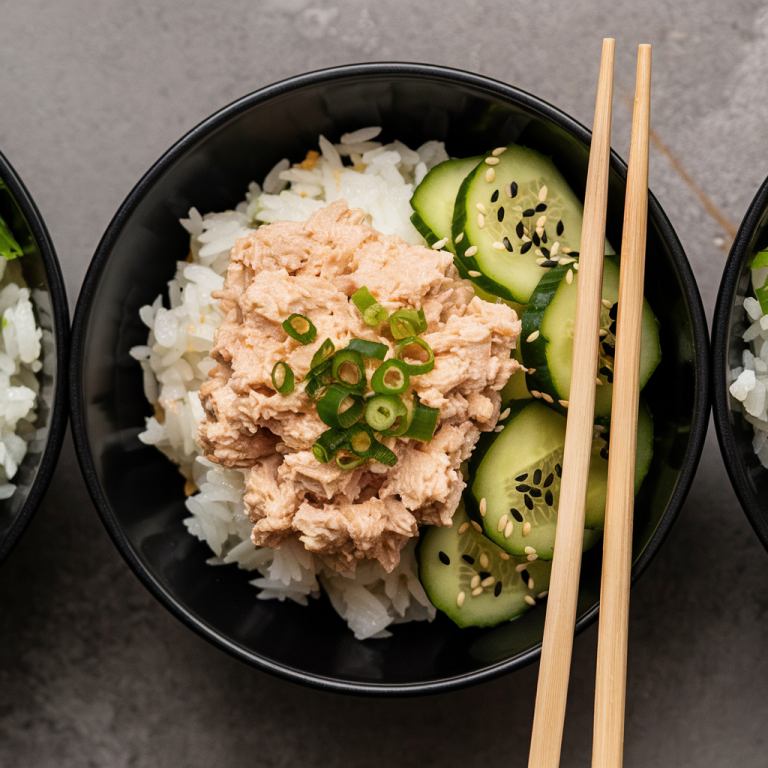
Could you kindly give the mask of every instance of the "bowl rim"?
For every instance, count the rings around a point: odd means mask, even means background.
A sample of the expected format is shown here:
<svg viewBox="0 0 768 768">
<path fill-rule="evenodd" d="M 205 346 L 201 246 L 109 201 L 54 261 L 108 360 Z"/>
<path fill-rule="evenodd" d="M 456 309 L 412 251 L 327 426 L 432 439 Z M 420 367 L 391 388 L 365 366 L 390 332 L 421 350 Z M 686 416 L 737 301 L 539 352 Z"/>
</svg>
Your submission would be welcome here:
<svg viewBox="0 0 768 768">
<path fill-rule="evenodd" d="M 191 129 L 157 160 L 139 181 L 123 202 L 103 235 L 88 270 L 78 299 L 73 326 L 70 365 L 70 387 L 72 427 L 76 451 L 89 492 L 105 527 L 124 559 L 149 591 L 176 617 L 214 645 L 243 662 L 287 680 L 330 691 L 377 696 L 399 696 L 444 692 L 495 678 L 535 661 L 540 655 L 541 643 L 510 659 L 464 674 L 421 683 L 388 684 L 343 681 L 310 673 L 266 659 L 229 640 L 195 616 L 164 589 L 141 563 L 111 510 L 99 483 L 87 440 L 82 385 L 83 348 L 94 293 L 107 259 L 127 220 L 137 207 L 144 194 L 170 165 L 196 143 L 248 109 L 286 93 L 321 83 L 361 77 L 371 78 L 396 76 L 437 81 L 467 87 L 520 106 L 560 127 L 589 146 L 591 133 L 585 126 L 549 103 L 527 92 L 488 77 L 438 65 L 397 62 L 378 62 L 337 66 L 294 76 L 256 90 L 223 107 Z M 653 194 L 649 192 L 649 215 L 658 227 L 680 277 L 694 327 L 694 348 L 696 358 L 694 412 L 690 445 L 667 509 L 656 530 L 632 569 L 632 583 L 642 574 L 669 532 L 692 482 L 701 454 L 708 424 L 709 402 L 709 336 L 703 307 L 694 276 L 677 235 Z M 576 635 L 598 618 L 599 601 L 580 617 L 575 626 Z M 611 149 L 611 166 L 626 182 L 626 163 Z"/>
<path fill-rule="evenodd" d="M 727 376 L 729 365 L 728 357 L 731 321 L 737 290 L 744 264 L 750 253 L 749 248 L 768 207 L 768 178 L 766 178 L 753 198 L 741 223 L 730 249 L 719 287 L 713 320 L 712 343 L 712 379 L 714 423 L 722 457 L 733 489 L 751 525 L 764 547 L 768 550 L 768 523 L 763 517 L 753 494 L 745 466 L 738 451 L 730 418 L 730 396 Z"/>
<path fill-rule="evenodd" d="M 63 442 L 69 416 L 68 389 L 68 366 L 70 317 L 66 292 L 59 262 L 51 239 L 42 217 L 28 190 L 8 159 L 0 151 L 0 176 L 18 205 L 28 225 L 36 245 L 41 255 L 51 299 L 51 311 L 54 330 L 56 369 L 54 379 L 54 390 L 46 443 L 32 485 L 21 509 L 7 534 L 0 543 L 0 566 L 5 561 L 26 529 L 39 506 L 53 476 Z"/>
</svg>

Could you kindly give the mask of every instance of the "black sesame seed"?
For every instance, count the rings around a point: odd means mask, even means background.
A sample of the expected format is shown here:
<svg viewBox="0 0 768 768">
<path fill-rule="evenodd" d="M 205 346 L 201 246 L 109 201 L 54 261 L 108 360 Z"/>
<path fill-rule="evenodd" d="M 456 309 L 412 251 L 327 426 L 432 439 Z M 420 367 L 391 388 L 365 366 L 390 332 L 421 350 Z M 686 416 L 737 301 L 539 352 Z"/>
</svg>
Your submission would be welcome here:
<svg viewBox="0 0 768 768">
<path fill-rule="evenodd" d="M 612 384 L 614 379 L 613 374 L 614 373 L 611 373 L 606 376 L 608 383 Z"/>
<path fill-rule="evenodd" d="M 498 209 L 497 217 L 499 222 L 501 222 L 504 220 L 505 210 L 503 206 Z"/>
<path fill-rule="evenodd" d="M 513 247 L 511 243 L 508 238 L 508 237 L 505 236 L 502 241 L 505 247 L 508 252 L 513 252 Z"/>
<path fill-rule="evenodd" d="M 616 325 L 616 321 L 614 320 L 611 325 L 610 324 L 608 331 L 615 336 L 617 327 Z"/>
<path fill-rule="evenodd" d="M 618 301 L 611 306 L 611 307 L 609 311 L 609 315 L 610 319 L 615 320 L 617 319 L 618 305 Z"/>
<path fill-rule="evenodd" d="M 546 230 L 545 232 L 544 230 L 541 237 L 542 243 L 547 243 L 548 241 Z"/>
<path fill-rule="evenodd" d="M 502 582 L 498 581 L 495 586 L 494 589 L 494 596 L 497 597 L 499 596 L 502 590 Z"/>
<path fill-rule="evenodd" d="M 544 247 L 541 248 L 542 254 L 545 258 L 549 259 L 550 255 L 550 253 L 549 249 L 548 249 Z"/>
<path fill-rule="evenodd" d="M 490 199 L 491 203 L 495 203 L 498 199 L 499 195 L 499 189 L 495 190 Z"/>
<path fill-rule="evenodd" d="M 463 560 L 470 565 L 473 565 L 475 562 L 475 558 L 469 555 L 465 554 L 461 556 Z"/>
<path fill-rule="evenodd" d="M 525 481 L 528 477 L 528 473 L 524 473 L 514 479 L 518 482 L 522 482 Z"/>
<path fill-rule="evenodd" d="M 518 237 L 518 238 L 522 239 L 524 235 L 524 226 L 522 221 L 521 221 L 517 223 L 516 230 L 515 230 Z"/>
<path fill-rule="evenodd" d="M 533 477 L 533 481 L 534 485 L 539 485 L 541 482 L 542 476 L 542 472 L 540 468 L 537 468 L 534 472 Z"/>
<path fill-rule="evenodd" d="M 536 245 L 534 246 L 538 247 L 541 245 L 541 241 L 539 235 L 535 232 L 532 237 L 532 242 Z"/>
<path fill-rule="evenodd" d="M 526 586 L 529 580 L 530 580 L 530 576 L 527 570 L 524 569 L 521 573 L 521 577 L 526 584 Z"/>
<path fill-rule="evenodd" d="M 535 208 L 535 212 L 542 212 L 546 211 L 547 207 L 548 206 L 544 203 L 539 203 Z"/>
<path fill-rule="evenodd" d="M 572 251 L 569 255 L 571 258 L 578 259 L 580 255 L 579 252 Z"/>
<path fill-rule="evenodd" d="M 539 265 L 543 268 L 550 268 L 554 267 L 558 265 L 558 262 L 553 260 L 546 260 Z"/>
<path fill-rule="evenodd" d="M 545 502 L 548 506 L 552 507 L 554 502 L 553 495 L 551 490 L 547 490 L 544 499 L 545 497 Z"/>
<path fill-rule="evenodd" d="M 516 486 L 516 490 L 521 493 L 526 493 L 530 490 L 530 486 L 526 484 L 521 484 Z"/>
<path fill-rule="evenodd" d="M 478 575 L 480 576 L 481 580 L 484 580 L 490 576 L 491 576 L 491 573 L 486 571 L 480 571 Z"/>
<path fill-rule="evenodd" d="M 536 498 L 540 498 L 542 494 L 541 490 L 536 488 L 532 488 L 529 492 L 530 496 Z"/>
<path fill-rule="evenodd" d="M 608 450 L 608 446 L 606 446 L 601 449 L 600 454 L 600 455 L 603 459 L 608 460 L 609 456 Z"/>
<path fill-rule="evenodd" d="M 522 215 L 524 218 L 528 218 L 532 217 L 535 213 L 535 209 L 530 208 L 523 211 Z"/>
<path fill-rule="evenodd" d="M 533 242 L 529 241 L 524 243 L 521 247 L 520 253 L 523 254 L 527 253 L 531 248 L 532 247 L 532 243 Z"/>
<path fill-rule="evenodd" d="M 554 477 L 553 473 L 550 473 L 544 481 L 543 486 L 544 488 L 549 487 L 552 483 L 554 479 Z"/>
<path fill-rule="evenodd" d="M 562 476 L 562 467 L 559 463 L 555 465 L 555 472 L 559 478 Z"/>
<path fill-rule="evenodd" d="M 607 342 L 603 342 L 602 345 L 604 353 L 605 354 L 612 357 L 615 356 L 615 346 Z"/>
<path fill-rule="evenodd" d="M 450 565 L 450 558 L 445 552 L 441 551 L 439 553 L 439 558 L 442 563 L 446 565 Z"/>
<path fill-rule="evenodd" d="M 607 376 L 611 374 L 611 369 L 607 366 L 603 366 L 599 369 L 599 373 L 603 374 L 603 375 Z"/>
<path fill-rule="evenodd" d="M 563 222 L 560 220 L 557 225 L 556 230 L 558 236 L 562 235 L 564 228 Z"/>
<path fill-rule="evenodd" d="M 517 183 L 513 182 L 510 185 L 511 198 L 513 198 L 517 196 L 518 191 L 518 187 Z"/>
<path fill-rule="evenodd" d="M 524 500 L 526 507 L 530 510 L 532 510 L 534 506 L 533 502 L 530 496 L 526 494 L 525 496 L 524 494 Z"/>
<path fill-rule="evenodd" d="M 521 513 L 516 509 L 513 508 L 509 510 L 512 516 L 513 516 L 516 521 L 521 522 L 523 521 L 523 517 Z"/>
</svg>

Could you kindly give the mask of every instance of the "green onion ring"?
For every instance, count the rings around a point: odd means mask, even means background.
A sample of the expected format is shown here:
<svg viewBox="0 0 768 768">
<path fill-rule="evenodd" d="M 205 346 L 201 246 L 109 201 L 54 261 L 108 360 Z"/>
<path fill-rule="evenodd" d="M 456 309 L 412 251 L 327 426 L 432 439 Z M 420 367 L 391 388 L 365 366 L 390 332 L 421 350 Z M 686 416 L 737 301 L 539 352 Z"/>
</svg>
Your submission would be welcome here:
<svg viewBox="0 0 768 768">
<path fill-rule="evenodd" d="M 402 361 L 405 366 L 407 372 L 412 375 L 417 375 L 427 373 L 434 369 L 434 354 L 427 342 L 417 336 L 412 336 L 399 341 L 395 350 L 395 359 Z M 415 364 L 406 362 L 402 360 L 404 352 L 410 344 L 416 344 L 427 352 L 428 360 L 422 364 Z"/>
<path fill-rule="evenodd" d="M 346 348 L 360 353 L 362 355 L 371 359 L 384 360 L 389 349 L 386 344 L 381 343 L 358 338 L 352 338 Z"/>
<path fill-rule="evenodd" d="M 315 340 L 317 334 L 317 330 L 313 323 L 306 317 L 300 314 L 294 313 L 287 318 L 282 324 L 283 328 L 289 336 L 304 345 L 311 343 Z"/>
<path fill-rule="evenodd" d="M 410 381 L 410 377 L 406 364 L 400 360 L 394 359 L 384 360 L 381 366 L 376 370 L 371 378 L 371 387 L 377 394 L 399 394 L 403 392 L 408 388 Z M 393 375 L 397 378 L 397 383 L 393 385 L 387 381 L 388 375 Z"/>
<path fill-rule="evenodd" d="M 329 426 L 338 429 L 344 429 L 355 423 L 363 413 L 365 406 L 363 398 L 346 387 L 336 384 L 332 384 L 325 393 L 318 403 L 317 408 L 320 419 Z M 342 410 L 342 406 L 346 403 L 349 398 L 352 402 L 349 407 Z"/>
<path fill-rule="evenodd" d="M 339 452 L 335 458 L 336 464 L 343 470 L 350 471 L 362 465 L 366 460 L 366 458 L 351 454 Z"/>
<path fill-rule="evenodd" d="M 364 285 L 352 295 L 351 299 L 363 316 L 364 322 L 371 326 L 376 326 L 381 322 L 385 322 L 388 318 L 388 312 L 375 298 Z"/>
<path fill-rule="evenodd" d="M 276 363 L 272 370 L 271 377 L 273 385 L 276 391 L 284 396 L 290 394 L 294 389 L 295 380 L 293 371 L 287 363 L 281 360 Z"/>
<path fill-rule="evenodd" d="M 335 346 L 331 340 L 327 337 L 323 342 L 312 358 L 310 369 L 310 373 L 312 373 L 332 356 L 335 350 Z"/>
<path fill-rule="evenodd" d="M 329 429 L 322 433 L 317 439 L 313 445 L 312 450 L 314 455 L 318 462 L 323 463 L 327 463 L 335 457 L 338 451 L 345 447 L 348 441 L 347 434 L 343 431 L 333 429 Z"/>
<path fill-rule="evenodd" d="M 418 310 L 408 309 L 402 309 L 395 312 L 389 317 L 390 327 L 392 334 L 395 339 L 417 336 L 427 330 L 427 324 L 423 308 Z"/>
<path fill-rule="evenodd" d="M 389 428 L 381 431 L 382 435 L 388 437 L 399 437 L 404 435 L 410 426 L 414 410 L 414 397 L 407 397 L 401 400 L 405 409 L 405 413 L 401 416 L 395 419 L 393 425 Z"/>
<path fill-rule="evenodd" d="M 407 410 L 401 399 L 396 394 L 380 394 L 374 396 L 367 401 L 365 412 L 365 421 L 375 431 L 382 432 L 390 428 L 394 423 L 398 417 L 407 416 Z"/>
<path fill-rule="evenodd" d="M 347 349 L 343 349 L 336 353 L 332 359 L 332 374 L 334 379 L 343 386 L 348 388 L 353 391 L 358 392 L 364 391 L 367 383 L 365 370 L 365 366 L 362 355 L 358 351 Z M 350 365 L 352 368 L 351 372 L 355 375 L 355 381 L 350 381 L 343 377 Z M 346 363 L 347 369 L 342 368 Z"/>
<path fill-rule="evenodd" d="M 413 414 L 410 425 L 403 436 L 425 442 L 429 442 L 433 437 L 439 414 L 439 409 L 429 407 L 421 404 L 417 397 L 415 401 Z"/>
</svg>

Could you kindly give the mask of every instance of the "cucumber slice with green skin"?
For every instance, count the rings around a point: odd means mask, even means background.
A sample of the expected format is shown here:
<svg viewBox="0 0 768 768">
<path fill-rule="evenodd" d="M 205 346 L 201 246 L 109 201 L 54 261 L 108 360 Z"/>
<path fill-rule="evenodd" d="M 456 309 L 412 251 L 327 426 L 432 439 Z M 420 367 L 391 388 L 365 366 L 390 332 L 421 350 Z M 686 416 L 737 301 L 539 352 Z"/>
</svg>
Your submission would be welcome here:
<svg viewBox="0 0 768 768">
<path fill-rule="evenodd" d="M 512 558 L 475 529 L 461 505 L 454 515 L 451 527 L 430 526 L 422 538 L 419 550 L 419 578 L 434 606 L 442 611 L 460 627 L 491 627 L 520 616 L 536 604 L 538 597 L 548 590 L 551 565 L 545 561 L 528 562 L 526 558 Z"/>
<path fill-rule="evenodd" d="M 530 393 L 526 384 L 526 376 L 523 369 L 518 369 L 512 375 L 505 386 L 500 392 L 502 402 L 518 400 L 529 400 L 533 397 Z M 522 364 L 522 356 L 518 341 L 518 346 L 512 352 L 512 357 Z"/>
<path fill-rule="evenodd" d="M 563 249 L 579 251 L 584 207 L 550 159 L 533 150 L 511 143 L 499 156 L 487 155 L 482 163 L 467 175 L 457 194 L 453 217 L 452 236 L 454 240 L 464 233 L 456 248 L 456 265 L 463 277 L 470 277 L 478 286 L 491 293 L 526 305 L 547 267 L 537 264 L 537 259 L 547 259 L 554 249 L 556 255 L 563 253 Z M 613 253 L 607 241 L 606 252 Z"/>
<path fill-rule="evenodd" d="M 463 179 L 484 159 L 479 156 L 465 159 L 453 159 L 442 162 L 430 170 L 416 189 L 411 199 L 411 206 L 414 211 L 411 217 L 412 223 L 430 245 L 447 237 L 446 249 L 455 254 L 454 246 L 451 237 L 451 229 L 456 196 Z"/>
<path fill-rule="evenodd" d="M 566 419 L 554 410 L 535 400 L 510 403 L 510 415 L 500 422 L 505 428 L 501 433 L 485 433 L 480 439 L 470 460 L 471 487 L 465 496 L 469 515 L 482 526 L 484 534 L 510 554 L 517 556 L 535 555 L 540 559 L 551 560 L 555 538 L 565 436 Z M 593 442 L 585 515 L 585 528 L 601 531 L 604 526 L 607 479 L 606 440 L 599 435 Z M 638 431 L 638 459 L 636 465 L 636 492 L 648 470 L 652 449 L 652 423 L 647 408 L 642 406 Z M 594 545 L 599 537 L 585 536 L 583 551 Z M 485 499 L 485 514 L 481 513 Z"/>
<path fill-rule="evenodd" d="M 528 390 L 543 393 L 543 399 L 564 414 L 565 409 L 560 403 L 569 399 L 572 364 L 573 334 L 578 276 L 575 263 L 551 269 L 542 279 L 533 294 L 526 310 L 522 316 L 521 349 L 524 365 L 535 373 L 526 375 Z M 619 267 L 613 259 L 606 258 L 604 264 L 602 298 L 605 303 L 601 310 L 601 327 L 608 333 L 601 338 L 599 350 L 598 378 L 601 382 L 596 391 L 595 406 L 595 417 L 608 417 L 611 410 L 617 303 L 619 290 Z M 642 338 L 640 358 L 640 389 L 644 387 L 661 359 L 658 322 L 648 302 L 644 301 L 642 321 Z M 571 282 L 566 279 L 569 271 L 572 275 Z"/>
</svg>

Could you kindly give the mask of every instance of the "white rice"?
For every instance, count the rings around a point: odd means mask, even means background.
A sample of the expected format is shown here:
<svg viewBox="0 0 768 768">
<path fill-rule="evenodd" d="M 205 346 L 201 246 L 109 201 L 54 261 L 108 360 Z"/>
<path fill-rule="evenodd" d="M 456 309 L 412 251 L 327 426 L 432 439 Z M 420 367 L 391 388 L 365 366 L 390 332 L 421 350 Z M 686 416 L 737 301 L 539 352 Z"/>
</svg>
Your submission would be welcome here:
<svg viewBox="0 0 768 768">
<path fill-rule="evenodd" d="M 8 262 L 0 256 L 0 314 L 2 329 L 0 336 L 0 500 L 11 498 L 17 487 L 12 481 L 36 433 L 34 425 L 39 383 L 36 375 L 42 367 L 40 360 L 42 332 L 37 326 L 28 288 L 21 274 L 21 268 L 17 260 Z"/>
<path fill-rule="evenodd" d="M 264 192 L 255 182 L 250 185 L 244 201 L 233 211 L 201 215 L 194 207 L 181 223 L 191 235 L 190 260 L 178 262 L 175 276 L 169 283 L 170 309 L 163 306 L 162 295 L 139 312 L 150 331 L 146 346 L 135 347 L 130 354 L 142 364 L 146 399 L 160 406 L 165 418 L 150 417 L 139 439 L 158 448 L 181 468 L 191 490 L 200 489 L 185 502 L 191 516 L 184 521 L 189 531 L 213 550 L 212 564 L 233 564 L 261 575 L 250 583 L 259 588 L 258 599 L 290 599 L 304 605 L 324 588 L 337 612 L 344 618 L 358 639 L 387 637 L 389 624 L 432 619 L 436 613 L 418 579 L 414 540 L 402 550 L 400 564 L 388 575 L 377 561 L 359 562 L 355 574 L 337 574 L 297 543 L 284 544 L 279 550 L 255 547 L 250 540 L 252 525 L 243 511 L 245 471 L 224 468 L 205 460 L 197 443 L 196 421 L 204 417 L 197 393 L 214 363 L 208 356 L 222 314 L 210 293 L 222 287 L 232 245 L 259 225 L 279 220 L 303 221 L 322 206 L 341 198 L 366 212 L 371 225 L 382 233 L 396 234 L 411 244 L 425 244 L 410 220 L 412 191 L 432 167 L 449 158 L 441 142 L 428 142 L 414 151 L 398 141 L 385 145 L 372 141 L 381 129 L 370 127 L 344 135 L 336 146 L 320 136 L 321 155 L 313 168 L 292 167 L 287 159 L 277 164 L 264 180 Z M 348 157 L 358 171 L 343 164 L 342 157 Z"/>
</svg>

